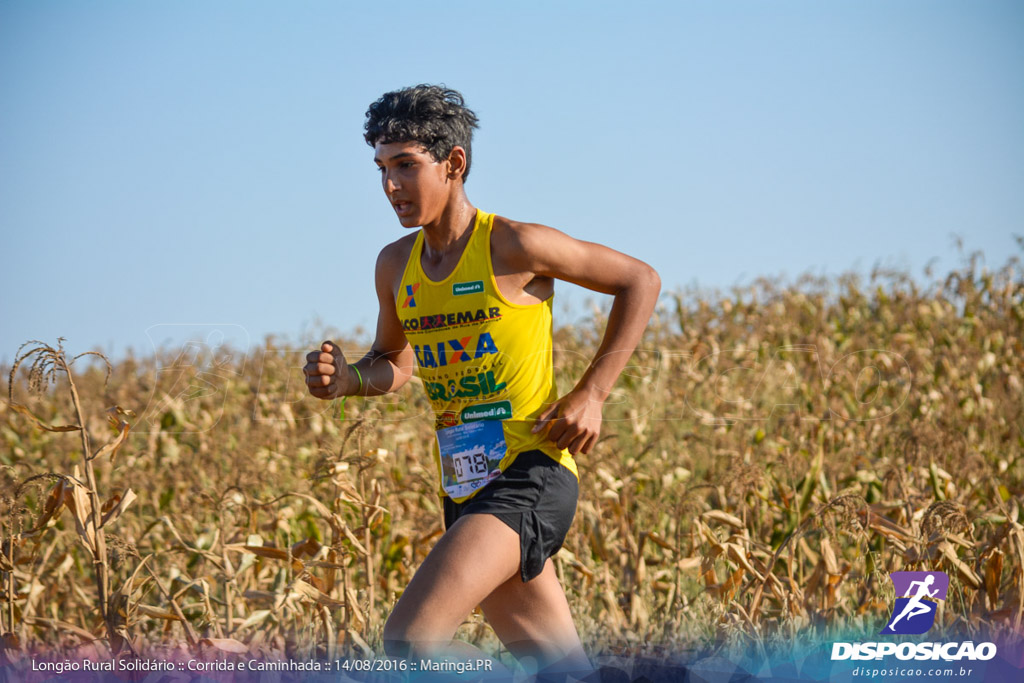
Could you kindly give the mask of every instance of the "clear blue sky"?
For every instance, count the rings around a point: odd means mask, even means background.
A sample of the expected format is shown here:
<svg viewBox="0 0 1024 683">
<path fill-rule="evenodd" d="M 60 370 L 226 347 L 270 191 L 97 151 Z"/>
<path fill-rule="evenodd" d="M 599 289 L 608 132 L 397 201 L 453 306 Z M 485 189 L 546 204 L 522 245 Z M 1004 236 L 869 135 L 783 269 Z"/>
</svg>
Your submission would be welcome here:
<svg viewBox="0 0 1024 683">
<path fill-rule="evenodd" d="M 1024 8 L 1020 2 L 782 2 L 453 3 L 4 1 L 0 6 L 0 223 L 3 259 L 0 281 L 0 361 L 10 362 L 21 341 L 66 336 L 68 349 L 149 352 L 153 344 L 187 339 L 194 324 L 219 326 L 237 344 L 260 344 L 268 332 L 293 340 L 320 337 L 324 327 L 371 330 L 377 313 L 371 273 L 378 249 L 403 232 L 384 198 L 361 127 L 366 106 L 384 91 L 421 82 L 441 82 L 461 90 L 481 120 L 467 192 L 476 206 L 514 218 L 541 222 L 644 259 L 659 270 L 667 290 L 693 284 L 726 289 L 759 276 L 868 272 L 876 263 L 908 269 L 919 278 L 930 259 L 939 272 L 959 265 L 953 233 L 996 268 L 1019 251 L 1011 235 L 1024 233 Z M 560 284 L 555 315 L 585 313 L 586 292 Z"/>
</svg>

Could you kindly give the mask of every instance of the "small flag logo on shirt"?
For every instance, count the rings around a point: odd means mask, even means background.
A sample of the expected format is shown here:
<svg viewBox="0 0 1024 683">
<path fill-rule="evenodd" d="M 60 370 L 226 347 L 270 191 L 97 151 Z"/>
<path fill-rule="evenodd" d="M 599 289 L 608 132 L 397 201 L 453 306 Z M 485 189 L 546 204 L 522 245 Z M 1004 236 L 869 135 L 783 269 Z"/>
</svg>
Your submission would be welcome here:
<svg viewBox="0 0 1024 683">
<path fill-rule="evenodd" d="M 416 307 L 415 295 L 420 286 L 419 282 L 410 285 L 406 285 L 406 293 L 407 295 L 402 307 L 405 308 Z"/>
</svg>

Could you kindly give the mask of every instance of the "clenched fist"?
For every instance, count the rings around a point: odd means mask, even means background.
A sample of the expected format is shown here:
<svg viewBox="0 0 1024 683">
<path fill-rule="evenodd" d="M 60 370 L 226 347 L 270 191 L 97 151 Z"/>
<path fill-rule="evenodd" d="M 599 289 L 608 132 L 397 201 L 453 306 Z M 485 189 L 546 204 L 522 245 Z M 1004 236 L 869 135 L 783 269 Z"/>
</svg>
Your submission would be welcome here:
<svg viewBox="0 0 1024 683">
<path fill-rule="evenodd" d="M 567 448 L 574 457 L 580 453 L 589 454 L 599 437 L 602 423 L 602 409 L 603 401 L 596 398 L 585 390 L 575 389 L 553 403 L 539 414 L 532 430 L 535 434 L 549 428 L 547 436 L 560 449 Z"/>
<path fill-rule="evenodd" d="M 332 341 L 324 341 L 321 346 L 320 351 L 314 351 L 307 354 L 307 363 L 303 369 L 306 379 L 306 383 L 311 394 L 318 398 L 327 400 L 354 394 L 358 389 L 358 381 L 348 369 L 348 365 L 340 349 Z"/>
</svg>

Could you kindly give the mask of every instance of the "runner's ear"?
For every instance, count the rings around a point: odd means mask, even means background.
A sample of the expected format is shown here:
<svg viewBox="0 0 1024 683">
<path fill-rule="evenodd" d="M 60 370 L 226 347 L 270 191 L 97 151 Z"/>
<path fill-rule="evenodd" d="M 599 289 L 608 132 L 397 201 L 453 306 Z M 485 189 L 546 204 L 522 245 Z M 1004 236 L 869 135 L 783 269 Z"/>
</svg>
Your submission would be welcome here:
<svg viewBox="0 0 1024 683">
<path fill-rule="evenodd" d="M 464 175 L 466 168 L 466 157 L 465 150 L 460 146 L 454 146 L 446 161 L 449 165 L 448 177 L 453 180 Z"/>
</svg>

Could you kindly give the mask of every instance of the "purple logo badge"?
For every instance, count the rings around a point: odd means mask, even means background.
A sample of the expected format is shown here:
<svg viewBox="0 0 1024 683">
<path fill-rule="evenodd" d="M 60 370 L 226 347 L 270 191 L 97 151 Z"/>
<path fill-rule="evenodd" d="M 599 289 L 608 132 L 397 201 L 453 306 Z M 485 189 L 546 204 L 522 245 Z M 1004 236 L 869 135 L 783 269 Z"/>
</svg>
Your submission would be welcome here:
<svg viewBox="0 0 1024 683">
<path fill-rule="evenodd" d="M 938 600 L 946 600 L 949 582 L 948 574 L 940 571 L 907 571 L 905 572 L 892 572 L 890 576 L 894 586 L 896 598 L 891 617 L 881 634 L 922 634 L 928 631 L 934 623 Z"/>
</svg>

